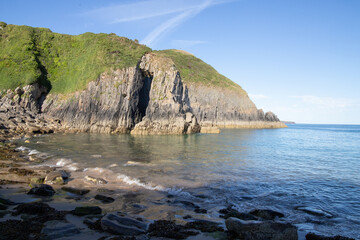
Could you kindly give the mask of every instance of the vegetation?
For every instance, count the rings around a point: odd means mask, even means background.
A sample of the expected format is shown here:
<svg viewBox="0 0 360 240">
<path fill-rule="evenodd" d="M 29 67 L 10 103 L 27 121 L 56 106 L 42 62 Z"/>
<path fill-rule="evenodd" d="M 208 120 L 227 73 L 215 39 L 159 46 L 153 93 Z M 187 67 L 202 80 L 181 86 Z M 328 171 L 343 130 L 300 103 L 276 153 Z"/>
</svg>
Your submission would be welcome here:
<svg viewBox="0 0 360 240">
<path fill-rule="evenodd" d="M 48 87 L 52 92 L 61 93 L 65 93 L 83 89 L 90 81 L 94 80 L 103 72 L 112 69 L 120 69 L 136 65 L 142 55 L 152 50 L 148 47 L 138 44 L 133 41 L 123 37 L 119 37 L 114 34 L 101 34 L 85 33 L 77 36 L 53 33 L 49 29 L 12 25 L 0 22 L 0 89 L 13 89 L 17 87 L 37 82 Z"/>
<path fill-rule="evenodd" d="M 180 72 L 183 81 L 188 84 L 193 83 L 201 84 L 211 86 L 215 86 L 223 88 L 231 89 L 238 92 L 245 94 L 246 93 L 240 86 L 224 76 L 220 74 L 211 66 L 202 61 L 202 60 L 187 52 L 179 50 L 163 50 L 156 53 L 162 56 L 171 58 Z"/>
<path fill-rule="evenodd" d="M 86 33 L 79 35 L 69 35 L 54 33 L 48 29 L 13 25 L 0 22 L 0 90 L 11 89 L 37 82 L 48 87 L 54 93 L 67 93 L 84 89 L 89 82 L 95 80 L 103 72 L 113 69 L 121 69 L 136 65 L 144 54 L 152 50 L 144 45 L 138 44 L 137 40 L 133 41 L 123 37 L 119 37 L 114 34 L 100 34 Z M 214 68 L 187 52 L 178 50 L 166 50 L 155 52 L 159 56 L 171 58 L 180 72 L 184 83 L 196 83 L 230 89 L 242 93 L 246 93 L 241 87 L 216 71 Z"/>
</svg>

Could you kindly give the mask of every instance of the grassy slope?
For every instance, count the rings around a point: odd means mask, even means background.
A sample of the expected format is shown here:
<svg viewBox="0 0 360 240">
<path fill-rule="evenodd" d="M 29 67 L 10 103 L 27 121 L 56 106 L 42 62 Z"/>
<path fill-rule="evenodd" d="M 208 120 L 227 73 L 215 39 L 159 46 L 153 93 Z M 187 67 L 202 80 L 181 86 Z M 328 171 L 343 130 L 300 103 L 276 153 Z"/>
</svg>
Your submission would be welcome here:
<svg viewBox="0 0 360 240">
<path fill-rule="evenodd" d="M 171 58 L 174 62 L 176 66 L 179 70 L 183 81 L 188 84 L 194 83 L 209 86 L 213 86 L 221 88 L 230 89 L 244 95 L 248 94 L 240 87 L 240 86 L 224 76 L 220 74 L 211 66 L 207 64 L 200 59 L 191 54 L 184 51 L 176 50 L 163 50 L 156 53 L 160 55 Z"/>
<path fill-rule="evenodd" d="M 13 89 L 18 86 L 22 86 L 36 82 L 39 82 L 50 87 L 52 92 L 59 93 L 66 93 L 76 91 L 84 88 L 88 82 L 96 79 L 100 73 L 110 69 L 121 69 L 126 67 L 135 66 L 143 54 L 152 50 L 148 47 L 138 44 L 124 37 L 119 37 L 114 34 L 99 34 L 87 33 L 75 36 L 62 34 L 53 33 L 49 29 L 39 28 L 34 28 L 26 26 L 8 25 L 4 23 L 0 23 L 0 89 Z"/>
<path fill-rule="evenodd" d="M 84 89 L 88 82 L 95 80 L 101 73 L 110 69 L 121 69 L 126 67 L 135 66 L 142 56 L 151 49 L 123 37 L 119 37 L 114 34 L 100 34 L 86 33 L 79 35 L 69 35 L 54 33 L 48 29 L 25 26 L 10 25 L 0 22 L 0 89 L 11 89 L 36 82 L 49 87 L 53 93 L 67 93 Z M 241 87 L 219 73 L 209 65 L 192 55 L 178 50 L 156 51 L 157 55 L 171 58 L 180 72 L 184 83 L 193 83 L 230 89 L 242 95 L 247 93 Z"/>
</svg>

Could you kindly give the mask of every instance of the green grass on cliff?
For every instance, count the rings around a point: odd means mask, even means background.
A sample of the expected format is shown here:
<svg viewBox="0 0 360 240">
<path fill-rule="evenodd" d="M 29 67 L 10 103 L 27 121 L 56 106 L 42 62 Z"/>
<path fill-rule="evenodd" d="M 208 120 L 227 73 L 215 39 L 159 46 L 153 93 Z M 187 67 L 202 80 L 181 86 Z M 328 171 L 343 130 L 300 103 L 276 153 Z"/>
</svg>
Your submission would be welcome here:
<svg viewBox="0 0 360 240">
<path fill-rule="evenodd" d="M 67 93 L 82 89 L 86 86 L 88 82 L 95 80 L 102 72 L 112 69 L 120 69 L 136 65 L 142 55 L 152 50 L 148 47 L 138 44 L 133 41 L 123 37 L 119 37 L 114 34 L 100 34 L 86 33 L 79 35 L 69 35 L 54 33 L 48 29 L 42 28 L 34 28 L 27 26 L 8 25 L 0 21 L 0 89 L 11 89 L 33 83 L 38 82 L 51 88 L 51 91 L 57 93 Z"/>
<path fill-rule="evenodd" d="M 192 83 L 205 85 L 210 86 L 214 86 L 222 88 L 231 89 L 246 95 L 246 93 L 240 86 L 224 76 L 220 74 L 211 66 L 200 59 L 191 54 L 184 51 L 178 50 L 163 50 L 156 53 L 160 55 L 171 58 L 180 72 L 183 81 L 188 84 Z"/>
</svg>

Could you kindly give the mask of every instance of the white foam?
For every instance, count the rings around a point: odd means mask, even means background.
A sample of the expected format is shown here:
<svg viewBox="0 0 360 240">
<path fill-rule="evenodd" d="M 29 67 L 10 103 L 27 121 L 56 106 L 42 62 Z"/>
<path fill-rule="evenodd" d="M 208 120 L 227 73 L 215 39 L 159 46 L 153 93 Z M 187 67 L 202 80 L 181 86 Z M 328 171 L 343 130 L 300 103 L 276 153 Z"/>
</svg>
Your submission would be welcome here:
<svg viewBox="0 0 360 240">
<path fill-rule="evenodd" d="M 101 158 L 103 156 L 101 155 L 91 155 L 91 157 L 96 158 Z"/>
<path fill-rule="evenodd" d="M 39 151 L 35 150 L 31 150 L 28 155 L 30 156 L 31 155 L 36 155 L 40 153 Z"/>
<path fill-rule="evenodd" d="M 58 162 L 57 160 L 56 166 L 61 167 L 63 167 L 72 163 L 73 162 L 69 159 L 61 158 L 61 160 L 60 158 Z"/>
<path fill-rule="evenodd" d="M 122 166 L 135 166 L 148 165 L 148 164 L 140 162 L 129 161 Z"/>
<path fill-rule="evenodd" d="M 134 178 L 132 178 L 128 176 L 121 174 L 117 176 L 117 179 L 119 179 L 126 183 L 130 185 L 136 185 L 144 188 L 150 190 L 162 191 L 166 191 L 166 188 L 162 187 L 164 186 L 158 185 L 152 186 L 152 185 L 148 183 L 143 183 L 139 181 L 141 180 Z"/>
<path fill-rule="evenodd" d="M 96 167 L 94 168 L 86 168 L 82 171 L 85 172 L 87 172 L 88 171 L 100 173 L 100 174 L 105 172 L 108 171 L 112 171 L 107 169 Z"/>
<path fill-rule="evenodd" d="M 117 164 L 113 164 L 109 165 L 109 168 L 116 167 L 119 165 Z"/>
<path fill-rule="evenodd" d="M 80 168 L 77 166 L 77 163 L 74 163 L 67 165 L 66 168 L 71 171 L 76 171 Z"/>
<path fill-rule="evenodd" d="M 19 151 L 24 151 L 29 150 L 29 148 L 22 146 L 19 147 L 15 149 Z"/>
</svg>

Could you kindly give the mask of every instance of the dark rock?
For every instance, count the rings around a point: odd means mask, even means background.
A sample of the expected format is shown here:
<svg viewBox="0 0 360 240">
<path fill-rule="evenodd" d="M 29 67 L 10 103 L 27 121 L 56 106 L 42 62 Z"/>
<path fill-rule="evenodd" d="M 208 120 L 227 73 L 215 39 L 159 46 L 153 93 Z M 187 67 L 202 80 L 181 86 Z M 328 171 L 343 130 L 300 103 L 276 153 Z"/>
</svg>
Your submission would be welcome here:
<svg viewBox="0 0 360 240">
<path fill-rule="evenodd" d="M 199 230 L 203 232 L 213 232 L 224 231 L 224 229 L 218 225 L 220 224 L 215 222 L 204 220 L 197 220 L 195 221 L 186 223 L 185 228 L 191 229 L 195 229 Z"/>
<path fill-rule="evenodd" d="M 84 207 L 76 207 L 72 212 L 73 214 L 78 216 L 93 215 L 100 214 L 102 213 L 102 209 L 100 207 L 96 206 L 86 206 Z"/>
<path fill-rule="evenodd" d="M 273 220 L 277 217 L 281 218 L 284 217 L 284 214 L 271 210 L 261 209 L 257 209 L 252 211 L 249 213 L 255 216 L 259 217 L 265 220 Z"/>
<path fill-rule="evenodd" d="M 42 184 L 38 187 L 35 187 L 29 190 L 28 194 L 30 194 L 42 196 L 53 196 L 55 193 L 55 191 L 50 185 Z"/>
<path fill-rule="evenodd" d="M 91 229 L 99 231 L 103 231 L 102 227 L 101 226 L 101 218 L 104 216 L 100 215 L 91 215 L 93 216 L 88 216 L 84 219 L 83 223 L 85 224 Z"/>
<path fill-rule="evenodd" d="M 0 203 L 0 210 L 5 210 L 9 207 L 5 205 L 3 205 L 5 204 Z"/>
<path fill-rule="evenodd" d="M 72 237 L 73 239 L 77 238 L 73 235 L 79 234 L 80 232 L 76 225 L 62 221 L 49 221 L 48 223 L 47 221 L 41 231 L 42 237 L 46 239 L 56 239 L 66 237 Z"/>
<path fill-rule="evenodd" d="M 40 232 L 42 228 L 42 224 L 38 222 L 34 221 L 34 222 L 15 220 L 8 220 L 4 222 L 0 222 L 0 239 L 8 240 L 9 239 L 24 240 L 33 239 L 29 236 L 39 236 Z"/>
<path fill-rule="evenodd" d="M 114 199 L 110 197 L 98 194 L 95 196 L 95 199 L 99 200 L 103 203 L 110 203 L 114 202 Z"/>
<path fill-rule="evenodd" d="M 193 217 L 190 215 L 187 215 L 183 216 L 183 219 L 191 219 Z"/>
<path fill-rule="evenodd" d="M 253 240 L 269 240 L 273 239 L 280 240 L 297 240 L 298 238 L 297 231 L 296 227 L 290 224 L 271 222 L 248 221 L 244 221 L 236 218 L 228 218 L 225 222 L 227 228 L 231 238 Z"/>
<path fill-rule="evenodd" d="M 228 208 L 222 209 L 218 212 L 224 215 L 220 215 L 221 218 L 227 219 L 231 217 L 232 217 L 244 220 L 257 220 L 257 218 L 250 214 L 246 213 L 242 213 L 231 207 L 226 207 Z"/>
<path fill-rule="evenodd" d="M 130 218 L 116 215 L 111 213 L 106 215 L 101 219 L 101 226 L 103 230 L 110 232 L 114 234 L 123 235 L 131 235 L 131 236 L 145 233 L 147 229 L 147 224 L 143 222 Z"/>
<path fill-rule="evenodd" d="M 192 202 L 183 200 L 178 201 L 177 199 L 175 202 L 174 200 L 174 204 L 178 204 L 179 203 L 185 206 L 185 207 L 194 208 L 200 208 L 200 207 Z"/>
<path fill-rule="evenodd" d="M 203 214 L 207 213 L 207 210 L 205 209 L 197 208 L 193 211 L 196 213 L 203 213 Z"/>
<path fill-rule="evenodd" d="M 83 189 L 68 187 L 62 187 L 61 189 L 67 192 L 68 192 L 79 195 L 84 195 L 90 192 L 91 191 L 87 189 Z"/>
<path fill-rule="evenodd" d="M 356 239 L 340 236 L 327 237 L 325 236 L 317 235 L 313 233 L 308 233 L 306 236 L 306 240 L 354 240 Z"/>
<path fill-rule="evenodd" d="M 165 220 L 158 220 L 151 224 L 150 223 L 149 229 L 148 231 L 150 236 L 161 237 L 163 237 L 175 239 L 184 239 L 190 236 L 193 236 L 198 234 L 198 232 L 197 232 L 186 230 L 184 226 L 175 224 L 174 222 Z"/>
<path fill-rule="evenodd" d="M 48 205 L 48 204 L 40 202 L 36 202 L 32 203 L 27 203 L 21 204 L 14 208 L 15 212 L 12 213 L 14 216 L 22 214 L 41 215 L 49 214 L 50 213 L 54 213 L 56 210 Z"/>
<path fill-rule="evenodd" d="M 6 205 L 14 205 L 16 204 L 12 201 L 7 199 L 1 198 L 0 199 L 0 203 Z"/>
</svg>

